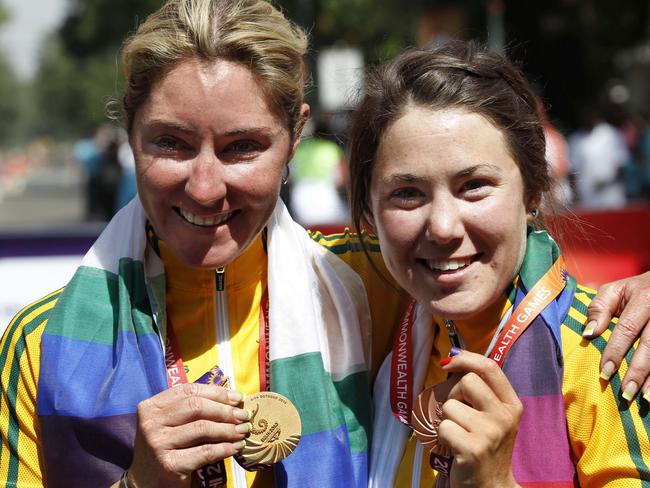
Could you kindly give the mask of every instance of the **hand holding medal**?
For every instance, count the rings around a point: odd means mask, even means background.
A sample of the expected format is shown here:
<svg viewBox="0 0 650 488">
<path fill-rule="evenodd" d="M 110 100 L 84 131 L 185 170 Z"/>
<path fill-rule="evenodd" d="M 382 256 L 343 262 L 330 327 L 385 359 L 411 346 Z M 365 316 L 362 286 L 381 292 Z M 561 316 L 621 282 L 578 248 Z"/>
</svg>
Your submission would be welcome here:
<svg viewBox="0 0 650 488">
<path fill-rule="evenodd" d="M 516 434 L 523 411 L 523 407 L 517 395 L 503 372 L 496 362 L 482 355 L 464 351 L 457 355 L 443 359 L 443 369 L 455 375 L 457 379 L 452 386 L 447 382 L 440 385 L 442 393 L 450 386 L 447 399 L 441 406 L 439 411 L 442 415 L 442 420 L 438 422 L 437 441 L 441 446 L 446 446 L 453 455 L 452 485 L 461 481 L 469 481 L 476 486 L 517 486 L 511 470 L 511 460 Z M 434 420 L 429 417 L 429 424 L 435 424 Z M 456 376 L 457 372 L 463 376 Z"/>
</svg>

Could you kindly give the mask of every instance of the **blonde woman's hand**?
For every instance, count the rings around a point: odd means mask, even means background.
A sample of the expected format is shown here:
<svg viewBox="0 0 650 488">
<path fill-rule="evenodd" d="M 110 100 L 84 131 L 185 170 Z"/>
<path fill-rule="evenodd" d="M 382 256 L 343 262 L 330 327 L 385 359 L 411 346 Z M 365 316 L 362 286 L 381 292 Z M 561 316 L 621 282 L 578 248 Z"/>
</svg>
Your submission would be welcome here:
<svg viewBox="0 0 650 488">
<path fill-rule="evenodd" d="M 139 488 L 164 486 L 169 488 L 190 486 L 192 472 L 201 467 L 227 458 L 240 450 L 246 433 L 250 431 L 249 412 L 238 407 L 243 399 L 243 394 L 213 385 L 190 383 L 166 390 L 140 403 L 137 409 L 137 425 L 133 461 L 127 473 L 127 481 L 130 487 Z"/>
<path fill-rule="evenodd" d="M 517 395 L 502 370 L 493 360 L 481 355 L 464 351 L 454 357 L 444 368 L 448 372 L 464 373 L 462 377 L 451 390 L 448 398 L 442 407 L 443 419 L 439 427 L 440 441 L 451 449 L 454 457 L 451 474 L 451 486 L 491 487 L 507 487 L 518 486 L 512 473 L 511 464 L 515 439 L 523 412 L 523 407 Z"/>
<path fill-rule="evenodd" d="M 583 334 L 586 337 L 598 336 L 606 330 L 613 316 L 620 317 L 607 343 L 601 359 L 601 377 L 609 379 L 619 367 L 628 351 L 638 338 L 640 339 L 622 382 L 622 388 L 631 400 L 639 390 L 643 394 L 650 392 L 650 271 L 640 275 L 606 284 L 600 287 L 596 296 L 588 308 L 588 321 Z M 650 395 L 645 398 L 650 402 Z"/>
</svg>

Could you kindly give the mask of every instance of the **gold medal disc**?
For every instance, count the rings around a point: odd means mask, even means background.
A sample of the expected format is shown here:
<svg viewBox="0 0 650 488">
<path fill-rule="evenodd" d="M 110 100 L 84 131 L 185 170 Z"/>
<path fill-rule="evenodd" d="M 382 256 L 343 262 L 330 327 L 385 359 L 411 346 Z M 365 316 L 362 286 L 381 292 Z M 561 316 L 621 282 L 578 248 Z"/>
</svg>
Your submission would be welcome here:
<svg viewBox="0 0 650 488">
<path fill-rule="evenodd" d="M 265 391 L 246 396 L 243 403 L 243 408 L 252 412 L 252 429 L 250 433 L 245 439 L 245 446 L 235 457 L 238 463 L 246 469 L 252 471 L 262 469 L 280 461 L 292 453 L 297 446 L 301 436 L 301 423 L 300 416 L 296 408 L 289 399 L 275 392 Z"/>
</svg>

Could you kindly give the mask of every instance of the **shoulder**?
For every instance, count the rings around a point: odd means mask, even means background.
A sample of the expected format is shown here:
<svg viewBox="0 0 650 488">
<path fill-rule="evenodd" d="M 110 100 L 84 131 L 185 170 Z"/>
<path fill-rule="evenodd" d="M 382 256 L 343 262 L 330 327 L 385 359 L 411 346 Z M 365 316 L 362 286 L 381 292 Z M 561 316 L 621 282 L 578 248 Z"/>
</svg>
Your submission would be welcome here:
<svg viewBox="0 0 650 488">
<path fill-rule="evenodd" d="M 2 389 L 7 392 L 16 390 L 18 383 L 25 382 L 24 374 L 28 371 L 37 379 L 40 366 L 40 352 L 41 338 L 51 312 L 55 306 L 62 291 L 62 289 L 45 296 L 22 309 L 7 326 L 0 342 L 0 371 L 9 372 L 7 377 L 3 377 Z"/>
<path fill-rule="evenodd" d="M 350 253 L 356 253 L 363 254 L 363 248 L 362 241 L 359 235 L 353 232 L 347 227 L 342 232 L 326 235 L 319 231 L 308 231 L 311 239 L 330 250 L 332 252 L 340 256 Z M 364 235 L 363 240 L 369 253 L 379 253 L 379 243 L 377 238 L 373 235 Z"/>
<path fill-rule="evenodd" d="M 16 314 L 7 327 L 0 342 L 0 348 L 2 351 L 2 361 L 6 359 L 5 351 L 10 344 L 15 342 L 18 336 L 28 336 L 41 326 L 46 324 L 51 312 L 55 306 L 64 288 L 61 288 L 26 306 Z"/>
<path fill-rule="evenodd" d="M 602 336 L 588 340 L 582 337 L 582 332 L 587 321 L 587 309 L 596 294 L 595 290 L 578 285 L 570 310 L 562 326 L 562 342 L 564 361 L 563 393 L 565 402 L 568 432 L 574 455 L 577 461 L 576 467 L 581 484 L 592 484 L 598 479 L 597 485 L 602 486 L 609 481 L 637 478 L 647 474 L 647 461 L 644 454 L 649 448 L 650 417 L 643 411 L 647 409 L 638 397 L 629 404 L 622 396 L 622 380 L 628 367 L 634 348 L 629 351 L 619 368 L 608 381 L 599 378 L 602 354 L 617 319 L 613 319 Z"/>
</svg>

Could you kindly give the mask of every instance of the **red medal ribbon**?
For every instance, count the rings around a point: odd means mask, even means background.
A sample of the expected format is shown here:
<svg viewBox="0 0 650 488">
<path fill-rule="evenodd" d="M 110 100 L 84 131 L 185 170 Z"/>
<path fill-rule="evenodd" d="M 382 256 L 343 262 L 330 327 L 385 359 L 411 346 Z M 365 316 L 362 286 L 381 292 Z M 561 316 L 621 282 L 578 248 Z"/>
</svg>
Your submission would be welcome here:
<svg viewBox="0 0 650 488">
<path fill-rule="evenodd" d="M 512 346 L 533 321 L 563 290 L 568 278 L 567 268 L 561 255 L 553 265 L 529 291 L 514 311 L 499 335 L 497 340 L 488 357 L 495 361 L 502 367 L 506 356 Z"/>
<path fill-rule="evenodd" d="M 269 307 L 268 292 L 266 289 L 261 300 L 260 308 L 259 351 L 259 364 L 260 386 L 260 391 L 267 391 L 270 387 L 270 368 L 269 345 Z"/>
<path fill-rule="evenodd" d="M 407 310 L 401 322 L 394 340 L 391 362 L 391 366 L 390 385 L 391 389 L 390 393 L 392 413 L 397 420 L 405 424 L 410 426 L 410 421 L 412 409 L 413 393 L 413 387 L 412 372 L 413 368 L 412 353 L 412 328 L 416 306 L 416 302 L 412 301 Z"/>
<path fill-rule="evenodd" d="M 168 324 L 165 345 L 165 362 L 167 373 L 167 381 L 170 388 L 182 385 L 183 384 L 188 383 L 188 381 L 184 368 L 177 342 L 174 335 L 170 320 L 168 320 Z"/>
</svg>

